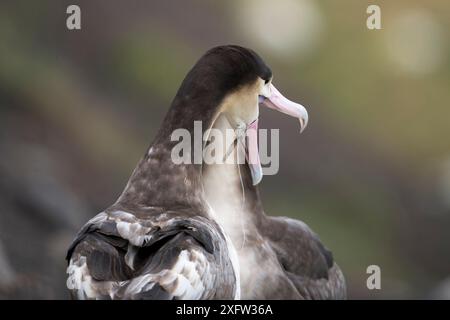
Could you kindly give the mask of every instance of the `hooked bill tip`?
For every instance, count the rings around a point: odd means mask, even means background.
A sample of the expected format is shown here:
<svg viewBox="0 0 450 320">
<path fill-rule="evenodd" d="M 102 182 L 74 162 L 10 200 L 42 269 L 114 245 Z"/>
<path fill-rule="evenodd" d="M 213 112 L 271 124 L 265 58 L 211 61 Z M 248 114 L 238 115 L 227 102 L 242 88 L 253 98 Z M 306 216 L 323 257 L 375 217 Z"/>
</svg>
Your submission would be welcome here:
<svg viewBox="0 0 450 320">
<path fill-rule="evenodd" d="M 300 130 L 300 133 L 302 133 L 306 127 L 306 121 L 302 118 L 299 119 L 300 123 L 300 128 L 301 126 Z"/>
</svg>

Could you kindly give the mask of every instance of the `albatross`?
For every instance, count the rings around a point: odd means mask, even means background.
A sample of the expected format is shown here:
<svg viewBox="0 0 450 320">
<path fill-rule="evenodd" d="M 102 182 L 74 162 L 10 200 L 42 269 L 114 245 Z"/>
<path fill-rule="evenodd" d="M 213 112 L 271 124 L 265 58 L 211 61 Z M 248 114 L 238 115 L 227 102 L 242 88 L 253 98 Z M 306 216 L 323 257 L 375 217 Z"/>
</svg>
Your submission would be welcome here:
<svg viewBox="0 0 450 320">
<path fill-rule="evenodd" d="M 257 130 L 260 104 L 299 119 L 301 132 L 308 124 L 308 113 L 304 107 L 285 98 L 272 84 L 272 71 L 255 51 L 235 45 L 214 47 L 203 55 L 185 77 L 153 142 L 134 170 L 125 188 L 116 202 L 87 222 L 78 233 L 67 251 L 67 286 L 73 298 L 78 299 L 344 299 L 346 295 L 345 280 L 331 253 L 321 242 L 316 234 L 303 222 L 285 217 L 273 217 L 265 214 L 257 187 L 263 176 L 256 139 L 246 139 L 246 133 Z M 198 120 L 204 125 L 201 138 L 203 147 L 212 142 L 212 129 L 222 133 L 230 129 L 234 133 L 231 144 L 225 144 L 217 151 L 223 159 L 238 156 L 239 145 L 244 144 L 245 161 L 213 163 L 173 161 L 173 150 L 177 142 L 173 138 L 173 132 L 180 129 L 194 135 L 194 124 Z"/>
</svg>

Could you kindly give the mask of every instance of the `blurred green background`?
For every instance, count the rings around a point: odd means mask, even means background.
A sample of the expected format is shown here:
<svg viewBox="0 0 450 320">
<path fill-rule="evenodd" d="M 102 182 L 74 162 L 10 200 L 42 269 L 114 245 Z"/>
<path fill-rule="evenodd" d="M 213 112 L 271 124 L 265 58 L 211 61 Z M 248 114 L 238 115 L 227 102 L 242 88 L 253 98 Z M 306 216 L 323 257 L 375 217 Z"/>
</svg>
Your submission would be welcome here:
<svg viewBox="0 0 450 320">
<path fill-rule="evenodd" d="M 450 1 L 360 1 L 267 0 L 229 1 L 113 1 L 87 0 L 83 1 L 0 1 L 0 298 L 69 298 L 65 288 L 65 252 L 76 231 L 91 217 L 115 201 L 134 167 L 155 134 L 184 75 L 207 49 L 219 44 L 239 44 L 256 50 L 273 69 L 275 83 L 286 96 L 307 106 L 310 116 L 308 130 L 298 136 L 298 122 L 269 110 L 262 110 L 260 125 L 266 128 L 280 128 L 280 170 L 277 176 L 267 176 L 260 185 L 266 210 L 269 215 L 286 215 L 301 219 L 311 226 L 333 252 L 348 281 L 350 299 L 450 298 L 450 42 Z M 66 8 L 70 3 L 81 6 L 81 31 L 69 31 L 66 27 Z M 382 30 L 368 30 L 366 8 L 370 3 L 381 6 Z M 381 290 L 368 290 L 366 268 L 372 264 L 380 265 L 382 274 Z"/>
</svg>

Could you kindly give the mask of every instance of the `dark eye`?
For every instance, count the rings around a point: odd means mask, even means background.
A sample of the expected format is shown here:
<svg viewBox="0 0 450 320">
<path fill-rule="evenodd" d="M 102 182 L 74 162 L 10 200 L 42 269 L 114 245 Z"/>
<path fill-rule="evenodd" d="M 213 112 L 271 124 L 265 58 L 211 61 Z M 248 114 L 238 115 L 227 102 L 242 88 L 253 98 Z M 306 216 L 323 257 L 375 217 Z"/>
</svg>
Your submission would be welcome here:
<svg viewBox="0 0 450 320">
<path fill-rule="evenodd" d="M 266 85 L 270 80 L 271 79 L 266 79 L 265 82 Z"/>
</svg>

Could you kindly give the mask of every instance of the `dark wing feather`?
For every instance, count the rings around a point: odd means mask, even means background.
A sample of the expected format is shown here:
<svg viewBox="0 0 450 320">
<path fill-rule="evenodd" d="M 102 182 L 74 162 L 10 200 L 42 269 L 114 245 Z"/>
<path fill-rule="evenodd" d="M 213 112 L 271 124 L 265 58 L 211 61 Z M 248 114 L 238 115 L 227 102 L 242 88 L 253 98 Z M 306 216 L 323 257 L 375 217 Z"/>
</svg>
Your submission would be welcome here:
<svg viewBox="0 0 450 320">
<path fill-rule="evenodd" d="M 74 298 L 83 299 L 219 299 L 234 298 L 239 291 L 233 266 L 229 258 L 228 249 L 225 238 L 215 223 L 204 218 L 174 219 L 156 223 L 149 221 L 140 220 L 128 213 L 121 212 L 120 214 L 102 213 L 90 221 L 79 233 L 68 251 L 67 258 L 69 262 L 67 285 Z"/>
<path fill-rule="evenodd" d="M 285 217 L 271 217 L 270 222 L 271 228 L 266 229 L 269 231 L 268 236 L 280 262 L 288 277 L 297 289 L 301 296 L 306 299 L 346 299 L 346 289 L 344 277 L 339 267 L 334 261 L 332 253 L 323 245 L 318 237 L 307 225 L 300 221 Z"/>
</svg>

